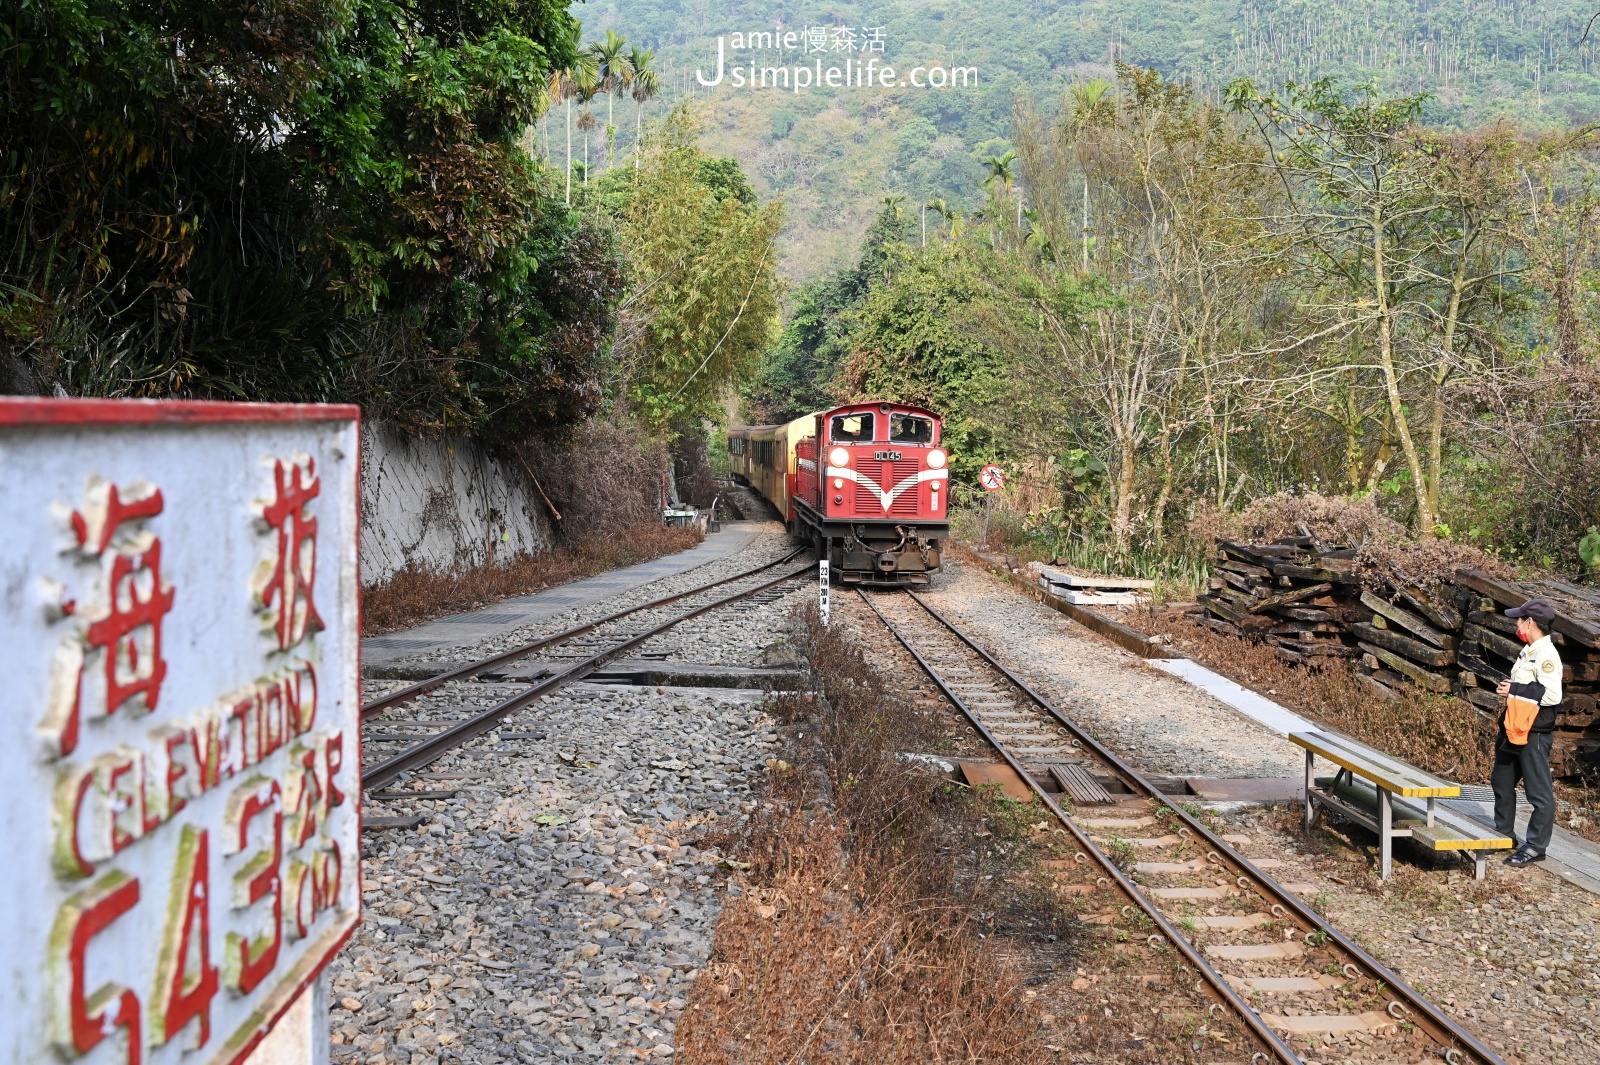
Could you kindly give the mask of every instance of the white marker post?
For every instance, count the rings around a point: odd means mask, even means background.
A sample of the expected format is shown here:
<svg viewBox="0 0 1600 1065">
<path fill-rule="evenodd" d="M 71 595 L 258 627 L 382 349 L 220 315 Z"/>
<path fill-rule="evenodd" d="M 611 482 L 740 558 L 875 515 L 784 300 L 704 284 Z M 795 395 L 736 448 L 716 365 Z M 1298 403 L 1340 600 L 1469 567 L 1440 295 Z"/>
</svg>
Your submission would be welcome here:
<svg viewBox="0 0 1600 1065">
<path fill-rule="evenodd" d="M 830 626 L 830 566 L 829 559 L 825 557 L 819 560 L 818 567 L 819 595 L 819 610 L 822 622 L 825 628 Z"/>
<path fill-rule="evenodd" d="M 0 938 L 8 953 L 0 978 L 0 1060 L 199 1065 L 317 1060 L 327 1035 L 310 988 L 359 921 L 360 678 L 358 668 L 359 411 L 354 407 L 0 398 L 0 569 L 9 604 L 0 614 L 8 712 L 0 717 L 0 781 L 7 873 L 0 881 Z"/>
</svg>

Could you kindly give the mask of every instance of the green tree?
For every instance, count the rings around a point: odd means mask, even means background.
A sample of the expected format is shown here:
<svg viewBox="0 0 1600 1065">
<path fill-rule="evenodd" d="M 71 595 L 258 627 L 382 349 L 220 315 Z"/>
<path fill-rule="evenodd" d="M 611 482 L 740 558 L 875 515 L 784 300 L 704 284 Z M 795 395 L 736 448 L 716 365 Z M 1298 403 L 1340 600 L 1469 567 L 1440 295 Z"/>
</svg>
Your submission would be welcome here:
<svg viewBox="0 0 1600 1065">
<path fill-rule="evenodd" d="M 991 316 L 1012 314 L 1019 307 L 997 300 L 991 274 L 1002 266 L 984 245 L 943 245 L 920 254 L 901 241 L 885 246 L 885 265 L 852 318 L 848 360 L 839 371 L 841 398 L 853 401 L 881 399 L 922 405 L 941 414 L 955 477 L 972 485 L 983 463 L 1005 457 L 993 426 L 1005 388 L 1008 359 L 988 339 L 997 333 Z"/>
<path fill-rule="evenodd" d="M 1270 163 L 1293 192 L 1286 227 L 1292 227 L 1298 260 L 1330 298 L 1308 317 L 1304 334 L 1358 341 L 1329 349 L 1372 358 L 1386 409 L 1385 424 L 1406 461 L 1419 536 L 1430 539 L 1442 526 L 1440 488 L 1443 466 L 1446 385 L 1471 367 L 1465 355 L 1472 346 L 1494 348 L 1493 322 L 1504 310 L 1504 292 L 1519 270 L 1507 255 L 1525 200 L 1519 188 L 1516 139 L 1504 127 L 1465 137 L 1442 137 L 1420 128 L 1423 96 L 1384 97 L 1367 85 L 1346 90 L 1330 79 L 1307 86 L 1288 85 L 1282 95 L 1259 92 L 1248 80 L 1235 83 L 1227 95 L 1234 110 L 1250 115 L 1271 152 Z M 1421 441 L 1413 416 L 1424 403 L 1430 412 Z"/>
<path fill-rule="evenodd" d="M 636 129 L 635 144 L 638 145 L 642 138 L 642 116 L 645 104 L 657 96 L 661 88 L 660 73 L 653 67 L 654 53 L 651 49 L 642 50 L 636 47 L 631 51 L 628 63 L 631 76 L 630 83 L 631 95 L 636 104 Z"/>
<path fill-rule="evenodd" d="M 604 39 L 593 43 L 590 49 L 595 59 L 598 84 L 598 90 L 606 95 L 608 110 L 605 134 L 606 170 L 610 170 L 613 145 L 615 137 L 614 120 L 614 103 L 616 96 L 631 82 L 632 70 L 629 64 L 629 55 L 625 53 L 626 39 L 609 28 Z"/>
<path fill-rule="evenodd" d="M 575 62 L 578 27 L 559 0 L 480 0 L 402 5 L 388 0 L 308 0 L 263 14 L 254 2 L 142 4 L 125 0 L 86 0 L 77 4 L 25 3 L 0 24 L 0 188 L 6 257 L 0 273 L 0 346 L 43 387 L 58 385 L 75 394 L 216 396 L 264 399 L 354 399 L 417 428 L 512 432 L 580 415 L 589 408 L 620 273 L 605 236 L 552 204 L 537 163 L 520 145 L 525 130 L 544 110 L 549 73 Z"/>
<path fill-rule="evenodd" d="M 713 415 L 728 388 L 751 373 L 776 331 L 778 291 L 776 237 L 783 217 L 778 204 L 760 205 L 736 161 L 708 159 L 698 148 L 699 124 L 689 105 L 682 104 L 643 140 L 638 169 L 614 171 L 600 187 L 603 207 L 615 220 L 619 240 L 630 261 L 631 275 L 615 347 L 616 387 L 644 419 L 663 429 Z"/>
</svg>

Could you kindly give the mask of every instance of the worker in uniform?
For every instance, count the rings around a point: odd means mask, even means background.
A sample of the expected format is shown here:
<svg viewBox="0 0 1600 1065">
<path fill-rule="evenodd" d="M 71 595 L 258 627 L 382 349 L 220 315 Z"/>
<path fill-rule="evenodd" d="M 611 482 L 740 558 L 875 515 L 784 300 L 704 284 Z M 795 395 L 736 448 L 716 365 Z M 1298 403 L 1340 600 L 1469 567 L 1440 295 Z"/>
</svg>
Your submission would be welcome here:
<svg viewBox="0 0 1600 1065">
<path fill-rule="evenodd" d="M 1505 863 L 1518 868 L 1543 860 L 1553 832 L 1555 808 L 1550 759 L 1558 704 L 1562 701 L 1563 666 L 1550 634 L 1557 609 L 1548 600 L 1536 598 L 1506 612 L 1509 618 L 1517 619 L 1517 636 L 1526 644 L 1510 670 L 1509 679 L 1498 686 L 1497 693 L 1508 700 L 1497 732 L 1491 781 L 1495 798 L 1495 822 L 1497 831 L 1515 840 L 1516 785 L 1520 781 L 1532 810 L 1525 839 L 1518 841 Z"/>
</svg>

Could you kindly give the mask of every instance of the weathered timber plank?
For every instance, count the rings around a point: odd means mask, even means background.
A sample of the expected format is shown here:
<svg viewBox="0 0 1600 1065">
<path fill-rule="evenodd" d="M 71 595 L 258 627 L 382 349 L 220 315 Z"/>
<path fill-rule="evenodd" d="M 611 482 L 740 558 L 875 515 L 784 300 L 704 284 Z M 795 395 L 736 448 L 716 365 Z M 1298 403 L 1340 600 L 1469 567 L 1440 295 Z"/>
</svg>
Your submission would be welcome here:
<svg viewBox="0 0 1600 1065">
<path fill-rule="evenodd" d="M 1288 564 L 1278 564 L 1271 568 L 1277 576 L 1308 581 L 1347 584 L 1358 583 L 1358 579 L 1353 573 L 1336 571 L 1323 568 Z"/>
<path fill-rule="evenodd" d="M 1520 656 L 1521 650 L 1520 644 L 1486 628 L 1469 622 L 1463 627 L 1463 636 L 1465 640 L 1476 642 L 1482 647 L 1513 662 Z"/>
<path fill-rule="evenodd" d="M 1325 610 L 1301 606 L 1282 606 L 1266 608 L 1267 611 L 1281 617 L 1304 622 L 1329 622 L 1334 620 L 1334 615 Z"/>
<path fill-rule="evenodd" d="M 1304 552 L 1292 546 L 1276 545 L 1247 545 L 1220 538 L 1217 542 L 1219 548 L 1242 561 L 1261 565 L 1263 559 L 1272 560 L 1301 556 Z"/>
<path fill-rule="evenodd" d="M 1504 706 L 1505 700 L 1497 696 L 1491 691 L 1480 689 L 1474 689 L 1466 692 L 1466 698 L 1469 703 L 1483 711 L 1492 714 L 1497 714 Z"/>
<path fill-rule="evenodd" d="M 1371 676 L 1358 673 L 1354 675 L 1358 684 L 1371 694 L 1386 701 L 1396 701 L 1399 697 L 1399 693 Z"/>
<path fill-rule="evenodd" d="M 1401 589 L 1400 594 L 1407 602 L 1432 624 L 1442 630 L 1449 632 L 1458 631 L 1463 623 L 1463 619 L 1459 611 L 1449 604 L 1429 595 L 1420 588 L 1409 587 Z"/>
<path fill-rule="evenodd" d="M 1360 649 L 1372 655 L 1417 685 L 1433 692 L 1448 693 L 1452 686 L 1449 678 L 1436 674 L 1385 648 L 1361 640 L 1358 644 Z"/>
<path fill-rule="evenodd" d="M 1463 567 L 1457 570 L 1457 580 L 1471 589 L 1489 597 L 1504 606 L 1517 606 L 1532 597 L 1516 584 L 1495 579 L 1475 568 Z M 1553 623 L 1554 629 L 1590 647 L 1600 648 L 1600 625 L 1578 620 L 1565 613 L 1558 613 Z"/>
<path fill-rule="evenodd" d="M 1325 583 L 1304 588 L 1288 593 L 1273 596 L 1261 603 L 1250 608 L 1250 613 L 1258 613 L 1269 607 L 1286 606 L 1302 600 L 1311 598 L 1332 590 L 1332 585 Z"/>
<path fill-rule="evenodd" d="M 1476 654 L 1468 653 L 1465 649 L 1468 645 L 1463 643 L 1463 649 L 1457 651 L 1457 663 L 1461 668 L 1495 684 L 1508 679 L 1507 672 L 1491 664 Z"/>
<path fill-rule="evenodd" d="M 1243 576 L 1226 570 L 1217 569 L 1212 572 L 1229 585 L 1246 594 L 1256 595 L 1257 584 Z"/>
<path fill-rule="evenodd" d="M 1422 665 L 1437 667 L 1453 665 L 1456 658 L 1455 651 L 1437 648 L 1386 629 L 1382 629 L 1364 623 L 1353 626 L 1353 631 L 1357 638 L 1382 646 Z"/>
<path fill-rule="evenodd" d="M 1360 595 L 1360 602 L 1371 610 L 1438 648 L 1454 650 L 1456 639 L 1435 629 L 1419 616 L 1386 601 L 1364 589 Z"/>
<path fill-rule="evenodd" d="M 1220 618 L 1237 626 L 1243 623 L 1244 615 L 1230 606 L 1218 599 L 1210 597 L 1201 597 L 1201 601 L 1206 609 Z"/>
</svg>

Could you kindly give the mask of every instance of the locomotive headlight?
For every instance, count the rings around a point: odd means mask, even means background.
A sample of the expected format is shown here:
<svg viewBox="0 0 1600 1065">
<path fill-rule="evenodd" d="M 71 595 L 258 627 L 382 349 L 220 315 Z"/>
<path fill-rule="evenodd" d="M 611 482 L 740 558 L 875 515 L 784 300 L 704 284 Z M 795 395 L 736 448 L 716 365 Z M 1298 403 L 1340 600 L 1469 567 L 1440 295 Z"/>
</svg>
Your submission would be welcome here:
<svg viewBox="0 0 1600 1065">
<path fill-rule="evenodd" d="M 947 454 L 943 451 L 939 449 L 933 449 L 928 452 L 926 461 L 930 469 L 941 469 L 945 467 L 947 460 Z"/>
<path fill-rule="evenodd" d="M 848 465 L 850 458 L 850 454 L 847 449 L 840 447 L 836 447 L 829 452 L 829 461 L 831 465 L 842 468 Z"/>
<path fill-rule="evenodd" d="M 842 489 L 844 484 L 843 478 L 835 478 L 833 482 L 834 489 Z"/>
</svg>

